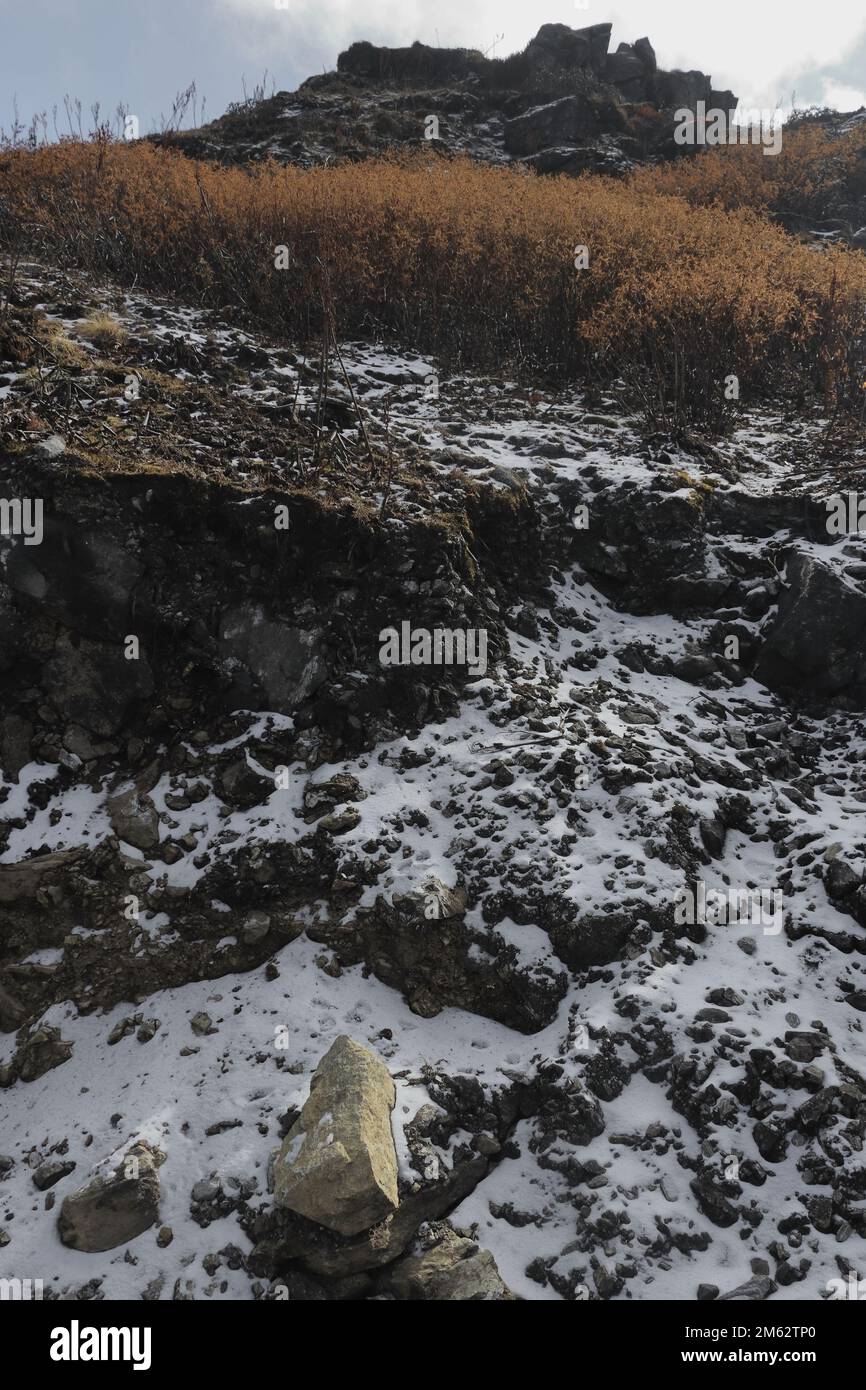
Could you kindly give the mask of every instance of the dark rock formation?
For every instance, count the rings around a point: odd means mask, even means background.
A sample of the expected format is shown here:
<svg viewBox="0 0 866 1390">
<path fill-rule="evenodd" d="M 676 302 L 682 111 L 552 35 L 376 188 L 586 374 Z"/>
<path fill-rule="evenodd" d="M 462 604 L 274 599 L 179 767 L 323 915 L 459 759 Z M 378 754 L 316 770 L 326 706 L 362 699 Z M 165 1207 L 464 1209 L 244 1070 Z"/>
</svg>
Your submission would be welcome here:
<svg viewBox="0 0 866 1390">
<path fill-rule="evenodd" d="M 417 42 L 406 48 L 388 48 L 359 40 L 338 56 L 336 72 L 312 77 L 295 93 L 282 92 L 255 105 L 243 105 L 198 130 L 151 137 L 196 156 L 231 162 L 272 157 L 309 166 L 336 158 L 358 159 L 380 154 L 389 148 L 424 149 L 466 154 L 495 163 L 524 159 L 538 173 L 624 172 L 643 159 L 673 158 L 689 151 L 673 142 L 674 111 L 703 101 L 728 111 L 738 104 L 732 93 L 715 91 L 704 72 L 660 71 L 652 44 L 645 36 L 610 53 L 611 23 L 600 23 L 576 29 L 561 23 L 546 23 L 520 54 L 491 59 L 474 50 L 431 47 Z M 353 113 L 349 127 L 344 118 L 348 102 Z M 427 125 L 432 115 L 438 123 L 435 129 Z"/>
</svg>

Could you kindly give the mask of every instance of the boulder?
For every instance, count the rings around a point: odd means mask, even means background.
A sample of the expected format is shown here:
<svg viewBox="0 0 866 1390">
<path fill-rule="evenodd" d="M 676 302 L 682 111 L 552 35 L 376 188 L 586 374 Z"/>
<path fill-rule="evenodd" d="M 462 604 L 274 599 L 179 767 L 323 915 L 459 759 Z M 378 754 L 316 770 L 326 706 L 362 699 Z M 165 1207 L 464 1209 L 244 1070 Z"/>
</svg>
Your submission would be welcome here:
<svg viewBox="0 0 866 1390">
<path fill-rule="evenodd" d="M 634 142 L 621 136 L 619 140 L 607 135 L 601 135 L 587 143 L 577 146 L 554 146 L 525 157 L 519 162 L 539 174 L 565 174 L 574 176 L 587 172 L 621 175 L 633 168 L 635 162 L 624 149 Z"/>
<path fill-rule="evenodd" d="M 656 72 L 658 67 L 656 55 L 655 51 L 648 37 L 641 37 L 632 46 L 632 50 L 650 73 Z"/>
<path fill-rule="evenodd" d="M 35 1081 L 48 1072 L 61 1065 L 71 1057 L 73 1050 L 73 1043 L 63 1040 L 59 1028 L 43 1025 L 35 1030 L 18 1048 L 13 1058 L 12 1065 L 13 1070 L 22 1081 L 29 1082 Z"/>
<path fill-rule="evenodd" d="M 615 912 L 596 912 L 587 914 L 576 922 L 552 925 L 550 932 L 551 942 L 559 958 L 572 969 L 580 969 L 607 964 L 622 957 L 629 938 L 636 924 L 635 920 L 629 913 Z"/>
<path fill-rule="evenodd" d="M 398 1208 L 397 1162 L 389 1115 L 395 1103 L 395 1086 L 382 1060 L 345 1035 L 336 1040 L 318 1066 L 312 1080 L 310 1096 L 284 1142 L 275 1166 L 275 1197 L 277 1204 L 345 1236 L 356 1235 L 378 1224 Z"/>
<path fill-rule="evenodd" d="M 516 1297 L 503 1282 L 492 1254 L 448 1228 L 440 1241 L 422 1253 L 403 1257 L 389 1270 L 385 1287 L 400 1300 L 473 1301 L 511 1301 Z"/>
<path fill-rule="evenodd" d="M 532 155 L 550 147 L 582 143 L 588 138 L 618 129 L 625 129 L 625 118 L 612 101 L 592 101 L 582 95 L 571 95 L 541 106 L 535 107 L 505 123 L 504 131 L 505 147 L 509 154 L 515 157 Z"/>
<path fill-rule="evenodd" d="M 221 769 L 218 776 L 218 789 L 220 797 L 229 804 L 246 810 L 263 803 L 274 791 L 274 780 L 265 777 L 250 764 L 245 752 L 239 757 L 234 759 Z"/>
<path fill-rule="evenodd" d="M 89 1183 L 64 1199 L 58 1219 L 58 1232 L 63 1243 L 77 1250 L 90 1253 L 106 1251 L 127 1243 L 156 1223 L 159 1211 L 160 1189 L 158 1169 L 166 1156 L 145 1142 L 138 1142 L 131 1147 L 112 1171 L 96 1174 Z"/>
<path fill-rule="evenodd" d="M 153 694 L 154 684 L 151 670 L 143 650 L 138 660 L 126 660 L 122 643 L 111 644 L 83 639 L 76 641 L 67 631 L 62 631 L 55 642 L 53 654 L 42 670 L 42 684 L 50 704 L 64 720 L 78 724 L 88 732 L 107 738 L 120 729 L 133 704 L 147 699 Z"/>
<path fill-rule="evenodd" d="M 20 1001 L 0 985 L 0 1032 L 10 1032 L 16 1030 L 24 1021 L 27 1011 Z"/>
<path fill-rule="evenodd" d="M 316 1276 L 332 1279 L 348 1278 L 386 1266 L 407 1251 L 423 1223 L 440 1220 L 471 1193 L 489 1172 L 489 1159 L 479 1155 L 457 1165 L 442 1179 L 405 1196 L 394 1214 L 376 1227 L 355 1237 L 343 1237 L 284 1208 L 276 1207 L 259 1217 L 253 1232 L 257 1242 L 249 1258 L 249 1268 L 253 1273 L 270 1277 L 281 1271 L 289 1261 L 299 1260 L 307 1271 Z"/>
<path fill-rule="evenodd" d="M 566 67 L 587 67 L 597 73 L 602 73 L 608 53 L 613 24 L 603 23 L 577 29 L 558 23 L 543 24 L 527 47 L 526 54 L 533 66 L 548 64 Z"/>
<path fill-rule="evenodd" d="M 357 778 L 347 773 L 340 773 L 324 781 L 310 781 L 306 786 L 303 793 L 304 816 L 308 823 L 333 811 L 335 807 L 351 802 L 363 799 L 366 795 L 362 790 Z"/>
<path fill-rule="evenodd" d="M 119 839 L 147 854 L 159 845 L 159 818 L 153 803 L 148 796 L 133 786 L 116 792 L 109 797 L 107 806 L 109 819 L 112 829 Z"/>
<path fill-rule="evenodd" d="M 17 784 L 21 769 L 30 761 L 30 743 L 33 733 L 33 726 L 21 716 L 14 714 L 8 714 L 0 718 L 0 775 Z"/>
<path fill-rule="evenodd" d="M 738 1218 L 738 1209 L 726 1196 L 710 1175 L 705 1174 L 691 1181 L 690 1188 L 695 1197 L 699 1209 L 714 1225 L 724 1228 L 734 1225 Z"/>
<path fill-rule="evenodd" d="M 267 700 L 269 709 L 290 713 L 309 696 L 326 678 L 327 670 L 321 650 L 323 634 L 317 630 L 296 628 L 268 617 L 260 605 L 241 604 L 224 611 L 220 626 L 220 644 L 222 657 L 233 665 L 238 664 L 249 673 Z"/>
<path fill-rule="evenodd" d="M 702 72 L 695 70 L 686 71 L 673 70 L 668 72 L 658 72 L 656 76 L 657 101 L 660 107 L 676 109 L 685 108 L 694 109 L 699 100 L 705 101 L 709 110 L 711 104 L 712 87 L 710 78 Z"/>
<path fill-rule="evenodd" d="M 727 1293 L 721 1295 L 719 1301 L 733 1300 L 738 1301 L 759 1301 L 765 1299 L 777 1290 L 778 1286 L 769 1276 L 756 1276 Z"/>
<path fill-rule="evenodd" d="M 608 56 L 605 72 L 606 79 L 619 87 L 632 99 L 639 99 L 648 93 L 647 80 L 648 75 L 646 66 L 630 46 L 621 44 L 618 52 Z"/>
<path fill-rule="evenodd" d="M 52 883 L 60 883 L 81 855 L 81 849 L 71 849 L 35 856 L 17 863 L 0 865 L 0 904 L 39 899 L 40 891 Z"/>
<path fill-rule="evenodd" d="M 848 897 L 860 886 L 863 876 L 842 858 L 833 858 L 828 865 L 824 874 L 824 881 L 828 895 L 835 900 Z"/>
<path fill-rule="evenodd" d="M 844 696 L 847 703 L 863 708 L 866 703 L 866 587 L 850 579 L 833 561 L 803 550 L 793 549 L 786 563 L 786 587 L 780 599 L 777 616 L 765 630 L 753 675 L 770 689 L 813 697 Z"/>
<path fill-rule="evenodd" d="M 40 1164 L 34 1171 L 32 1177 L 34 1185 L 39 1191 L 46 1191 L 72 1172 L 76 1166 L 74 1161 L 49 1160 Z"/>
<path fill-rule="evenodd" d="M 67 627 L 94 640 L 109 640 L 119 644 L 130 629 L 130 617 L 134 592 L 142 577 L 142 565 L 109 535 L 48 516 L 42 543 L 37 547 L 14 544 L 5 566 L 5 578 L 15 592 L 38 605 L 40 612 L 51 616 Z"/>
</svg>

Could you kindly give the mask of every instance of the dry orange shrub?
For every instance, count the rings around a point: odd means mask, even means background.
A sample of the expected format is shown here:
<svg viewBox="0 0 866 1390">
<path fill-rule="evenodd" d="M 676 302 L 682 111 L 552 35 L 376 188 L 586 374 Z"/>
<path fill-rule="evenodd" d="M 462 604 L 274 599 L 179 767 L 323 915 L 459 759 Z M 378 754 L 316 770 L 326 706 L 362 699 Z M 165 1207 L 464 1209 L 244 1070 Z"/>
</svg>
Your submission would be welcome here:
<svg viewBox="0 0 866 1390">
<path fill-rule="evenodd" d="M 640 168 L 631 177 L 632 186 L 641 191 L 682 196 L 694 205 L 716 205 L 730 210 L 744 207 L 768 211 L 782 218 L 822 219 L 837 194 L 844 203 L 852 193 L 862 198 L 866 193 L 866 129 L 837 137 L 820 124 L 784 130 L 780 154 L 767 157 L 760 145 L 713 146 L 694 158 L 684 158 L 662 166 Z"/>
<path fill-rule="evenodd" d="M 217 306 L 235 305 L 272 330 L 303 338 L 318 331 L 330 305 L 342 335 L 381 334 L 442 355 L 451 368 L 472 363 L 496 371 L 543 370 L 563 380 L 582 375 L 628 380 L 650 416 L 719 423 L 725 414 L 724 378 L 736 373 L 745 398 L 829 388 L 833 405 L 863 380 L 866 257 L 837 249 L 818 255 L 745 207 L 729 213 L 650 188 L 651 180 L 543 179 L 518 171 L 419 156 L 307 170 L 272 163 L 250 169 L 213 167 L 148 144 L 60 144 L 0 157 L 0 236 L 8 242 L 16 224 L 29 245 L 55 257 Z M 275 247 L 289 247 L 290 269 L 274 269 Z M 589 247 L 589 269 L 575 269 L 576 246 Z"/>
</svg>

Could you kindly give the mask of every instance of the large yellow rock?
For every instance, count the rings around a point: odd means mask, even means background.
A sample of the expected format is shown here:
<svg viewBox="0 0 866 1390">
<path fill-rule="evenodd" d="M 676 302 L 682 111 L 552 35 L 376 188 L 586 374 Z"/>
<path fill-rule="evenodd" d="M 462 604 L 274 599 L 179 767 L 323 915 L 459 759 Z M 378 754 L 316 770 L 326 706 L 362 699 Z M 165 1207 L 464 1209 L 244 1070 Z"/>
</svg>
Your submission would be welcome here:
<svg viewBox="0 0 866 1390">
<path fill-rule="evenodd" d="M 275 1202 L 346 1237 L 372 1228 L 398 1208 L 396 1155 L 389 1116 L 395 1102 L 395 1086 L 385 1065 L 378 1057 L 345 1035 L 335 1041 L 314 1072 L 309 1097 L 299 1117 L 285 1139 L 275 1167 Z"/>
</svg>

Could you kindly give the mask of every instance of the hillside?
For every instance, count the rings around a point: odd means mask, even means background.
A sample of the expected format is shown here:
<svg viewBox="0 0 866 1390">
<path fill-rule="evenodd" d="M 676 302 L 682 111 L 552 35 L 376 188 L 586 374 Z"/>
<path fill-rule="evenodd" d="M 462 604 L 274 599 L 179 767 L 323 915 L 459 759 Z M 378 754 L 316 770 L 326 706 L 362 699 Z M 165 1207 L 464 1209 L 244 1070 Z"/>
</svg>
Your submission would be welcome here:
<svg viewBox="0 0 866 1390">
<path fill-rule="evenodd" d="M 735 101 L 702 74 L 661 72 L 647 39 L 609 53 L 611 26 L 544 25 L 523 55 L 495 60 L 467 50 L 350 46 L 331 73 L 195 130 L 128 144 L 105 136 L 0 152 L 0 1280 L 40 1277 L 47 1301 L 380 1301 L 763 1302 L 766 1310 L 835 1297 L 832 1282 L 865 1275 L 866 771 L 865 265 L 860 218 L 865 123 L 829 114 L 800 123 L 776 161 L 758 149 L 716 150 L 666 163 L 678 104 Z M 440 114 L 439 150 L 422 132 Z"/>
</svg>

